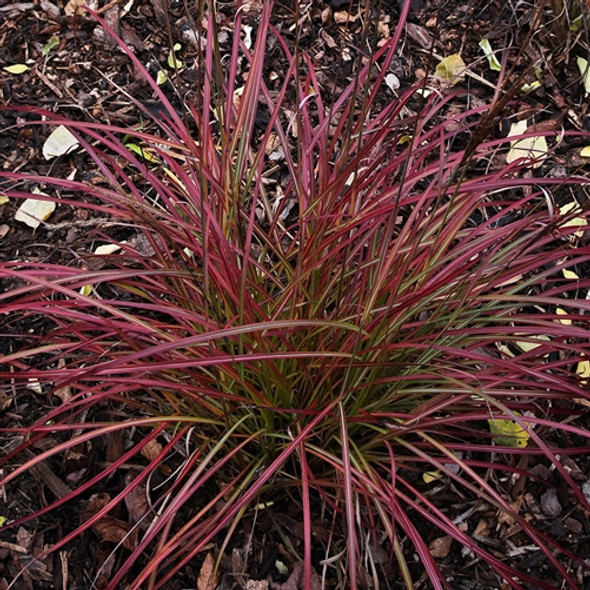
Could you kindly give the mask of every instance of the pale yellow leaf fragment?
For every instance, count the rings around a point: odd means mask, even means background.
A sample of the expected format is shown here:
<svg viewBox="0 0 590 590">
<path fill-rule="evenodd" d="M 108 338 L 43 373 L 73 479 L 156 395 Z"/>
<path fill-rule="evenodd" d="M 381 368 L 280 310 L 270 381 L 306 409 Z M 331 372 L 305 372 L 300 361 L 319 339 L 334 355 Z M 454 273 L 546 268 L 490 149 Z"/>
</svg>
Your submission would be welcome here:
<svg viewBox="0 0 590 590">
<path fill-rule="evenodd" d="M 584 87 L 586 93 L 590 93 L 590 70 L 588 62 L 585 58 L 581 57 L 577 57 L 577 62 L 578 68 L 581 74 L 583 79 Z"/>
<path fill-rule="evenodd" d="M 65 14 L 68 16 L 72 16 L 78 12 L 80 13 L 82 12 L 81 8 L 89 5 L 85 0 L 69 0 L 64 9 Z M 94 6 L 89 6 L 92 8 Z"/>
<path fill-rule="evenodd" d="M 575 280 L 579 280 L 579 276 L 574 272 L 569 270 L 570 269 L 562 269 L 563 274 L 566 279 Z"/>
<path fill-rule="evenodd" d="M 40 382 L 37 378 L 29 378 L 28 380 L 27 389 L 31 390 L 36 393 L 40 395 L 44 394 L 43 393 L 43 389 Z"/>
<path fill-rule="evenodd" d="M 466 67 L 464 62 L 459 53 L 446 56 L 437 66 L 435 70 L 435 76 L 453 85 L 461 81 L 465 76 Z"/>
<path fill-rule="evenodd" d="M 489 419 L 488 422 L 491 434 L 495 435 L 494 442 L 498 445 L 523 448 L 527 446 L 530 435 L 517 421 L 504 419 Z M 530 423 L 524 422 L 525 426 L 531 427 Z"/>
<path fill-rule="evenodd" d="M 94 253 L 98 255 L 109 255 L 121 250 L 121 246 L 117 244 L 106 244 L 99 246 L 95 249 Z"/>
<path fill-rule="evenodd" d="M 556 307 L 556 315 L 565 316 L 558 321 L 564 325 L 570 325 L 572 324 L 572 320 L 568 318 L 569 313 L 568 315 L 567 311 L 562 308 L 558 307 L 557 309 Z"/>
<path fill-rule="evenodd" d="M 524 341 L 519 341 L 515 343 L 521 350 L 525 352 L 529 352 L 535 349 L 540 346 L 544 343 L 550 341 L 549 337 L 545 335 L 536 335 L 529 338 L 531 339 Z"/>
<path fill-rule="evenodd" d="M 590 360 L 584 360 L 579 362 L 576 371 L 577 374 L 585 380 L 589 378 L 590 378 Z"/>
<path fill-rule="evenodd" d="M 543 136 L 530 136 L 510 142 L 510 149 L 507 155 L 506 160 L 508 164 L 522 158 L 529 160 L 534 160 L 533 167 L 536 168 L 542 164 L 542 160 L 546 156 L 548 149 L 546 138 Z M 508 138 L 522 135 L 527 132 L 527 123 L 525 119 L 518 122 L 513 123 L 508 134 Z"/>
<path fill-rule="evenodd" d="M 579 238 L 583 237 L 584 233 L 588 228 L 588 223 L 585 217 L 575 217 L 570 219 L 563 224 L 563 227 L 579 227 L 580 229 L 574 233 L 575 237 Z M 573 212 L 578 212 L 575 210 L 581 210 L 580 206 L 576 200 L 574 200 L 560 207 L 560 213 L 563 215 Z"/>
<path fill-rule="evenodd" d="M 590 146 L 585 146 L 585 147 L 581 149 L 580 154 L 581 157 L 586 158 L 590 158 Z"/>
<path fill-rule="evenodd" d="M 437 470 L 433 471 L 427 471 L 423 473 L 422 478 L 425 483 L 428 484 L 438 480 L 442 479 L 443 476 L 440 470 Z"/>
<path fill-rule="evenodd" d="M 490 69 L 494 71 L 501 71 L 501 65 L 496 56 L 494 52 L 488 39 L 483 39 L 479 42 L 479 46 L 485 54 L 489 64 Z"/>
<path fill-rule="evenodd" d="M 0 206 L 1 206 L 9 202 L 9 198 L 6 195 L 0 194 Z"/>
<path fill-rule="evenodd" d="M 49 136 L 46 140 L 43 146 L 43 155 L 46 160 L 69 153 L 78 147 L 79 143 L 73 134 L 63 125 L 59 125 Z"/>
<path fill-rule="evenodd" d="M 29 70 L 29 66 L 25 64 L 14 64 L 2 68 L 10 74 L 19 75 Z"/>
<path fill-rule="evenodd" d="M 160 69 L 157 73 L 156 84 L 159 86 L 163 84 L 168 80 L 168 76 L 167 75 L 164 71 Z"/>
<path fill-rule="evenodd" d="M 50 201 L 29 198 L 24 201 L 15 214 L 15 220 L 24 223 L 35 230 L 39 226 L 41 222 L 47 220 L 55 210 L 56 206 L 54 202 Z"/>
</svg>

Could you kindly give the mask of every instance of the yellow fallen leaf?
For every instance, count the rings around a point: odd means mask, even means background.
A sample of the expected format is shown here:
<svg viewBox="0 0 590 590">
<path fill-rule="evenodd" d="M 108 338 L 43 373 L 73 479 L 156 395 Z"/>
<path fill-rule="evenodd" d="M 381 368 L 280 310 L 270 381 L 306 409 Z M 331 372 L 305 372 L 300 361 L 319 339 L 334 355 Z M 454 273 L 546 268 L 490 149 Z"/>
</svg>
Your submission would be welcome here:
<svg viewBox="0 0 590 590">
<path fill-rule="evenodd" d="M 583 378 L 583 379 L 587 379 L 590 378 L 590 360 L 582 360 L 584 361 L 579 361 L 576 370 L 576 374 Z"/>
<path fill-rule="evenodd" d="M 505 419 L 489 419 L 488 422 L 491 434 L 495 435 L 494 442 L 499 445 L 506 446 L 523 448 L 527 446 L 530 435 L 519 423 L 513 420 Z M 529 425 L 525 421 L 525 425 Z M 515 415 L 518 415 L 515 411 Z"/>
<path fill-rule="evenodd" d="M 521 90 L 523 93 L 527 93 L 540 87 L 541 85 L 540 81 L 536 80 L 531 83 L 526 83 L 521 86 Z"/>
<path fill-rule="evenodd" d="M 168 76 L 167 75 L 164 71 L 160 69 L 157 73 L 156 84 L 159 86 L 163 84 L 168 80 Z"/>
<path fill-rule="evenodd" d="M 581 157 L 586 158 L 590 158 L 590 146 L 585 146 L 585 147 L 581 149 L 580 154 Z"/>
<path fill-rule="evenodd" d="M 533 167 L 536 168 L 542 164 L 542 159 L 546 156 L 548 149 L 546 138 L 543 136 L 532 136 L 516 140 L 510 142 L 510 149 L 506 158 L 507 163 L 511 163 L 521 158 L 528 160 L 535 160 Z M 513 137 L 522 135 L 526 133 L 528 128 L 526 120 L 522 120 L 512 124 L 507 137 Z"/>
<path fill-rule="evenodd" d="M 498 349 L 504 356 L 509 357 L 511 358 L 515 356 L 513 352 L 510 349 L 505 343 L 497 343 L 496 345 Z"/>
<path fill-rule="evenodd" d="M 464 62 L 459 53 L 446 56 L 437 66 L 435 70 L 435 76 L 453 85 L 461 81 L 465 76 L 466 67 Z"/>
<path fill-rule="evenodd" d="M 566 221 L 563 225 L 563 227 L 568 227 L 575 226 L 581 228 L 573 234 L 577 237 L 581 238 L 588 227 L 588 223 L 585 217 L 576 217 Z M 581 210 L 580 206 L 576 200 L 574 200 L 560 207 L 560 214 L 565 215 L 577 209 Z"/>
<path fill-rule="evenodd" d="M 483 51 L 488 61 L 490 69 L 494 71 L 501 71 L 501 65 L 496 57 L 494 52 L 488 39 L 483 39 L 479 42 L 479 46 Z"/>
<path fill-rule="evenodd" d="M 181 44 L 175 42 L 173 49 L 174 49 L 174 53 L 171 51 L 168 56 L 167 60 L 168 66 L 172 69 L 180 70 L 183 66 L 183 62 L 175 58 L 175 53 L 181 50 Z"/>
<path fill-rule="evenodd" d="M 575 32 L 576 32 L 583 26 L 584 22 L 584 14 L 581 14 L 573 20 L 570 25 L 570 31 Z"/>
<path fill-rule="evenodd" d="M 31 198 L 27 198 L 19 208 L 15 214 L 14 219 L 25 224 L 34 229 L 38 227 L 42 221 L 44 221 L 50 217 L 56 207 L 55 203 L 51 201 L 42 200 Z"/>
<path fill-rule="evenodd" d="M 155 163 L 159 163 L 158 158 L 152 155 L 148 149 L 144 149 L 140 146 L 134 143 L 126 143 L 125 146 L 132 152 L 138 155 L 144 159 L 149 162 Z"/>
<path fill-rule="evenodd" d="M 24 64 L 14 64 L 12 65 L 3 67 L 4 70 L 11 74 L 19 75 L 29 70 L 29 66 L 28 66 Z"/>
<path fill-rule="evenodd" d="M 423 473 L 422 478 L 425 483 L 428 484 L 434 481 L 436 481 L 442 479 L 442 474 L 439 469 L 435 471 L 428 471 Z"/>
<path fill-rule="evenodd" d="M 566 317 L 562 318 L 558 321 L 564 325 L 570 325 L 572 324 L 572 320 L 567 318 L 568 314 L 567 311 L 562 308 L 557 307 L 559 308 L 556 308 L 556 314 L 561 316 L 565 316 Z"/>
<path fill-rule="evenodd" d="M 579 276 L 574 272 L 567 269 L 562 269 L 563 274 L 566 279 L 575 280 L 579 280 Z"/>
<path fill-rule="evenodd" d="M 0 206 L 5 204 L 9 202 L 9 199 L 6 195 L 0 194 Z"/>
<path fill-rule="evenodd" d="M 521 350 L 525 352 L 529 352 L 535 349 L 540 346 L 546 342 L 550 341 L 549 337 L 545 335 L 534 335 L 529 337 L 531 338 L 526 341 L 519 341 L 515 343 Z"/>
<path fill-rule="evenodd" d="M 577 62 L 578 68 L 581 74 L 583 79 L 584 87 L 586 93 L 590 93 L 590 70 L 588 62 L 585 58 L 581 57 L 577 57 Z"/>
</svg>

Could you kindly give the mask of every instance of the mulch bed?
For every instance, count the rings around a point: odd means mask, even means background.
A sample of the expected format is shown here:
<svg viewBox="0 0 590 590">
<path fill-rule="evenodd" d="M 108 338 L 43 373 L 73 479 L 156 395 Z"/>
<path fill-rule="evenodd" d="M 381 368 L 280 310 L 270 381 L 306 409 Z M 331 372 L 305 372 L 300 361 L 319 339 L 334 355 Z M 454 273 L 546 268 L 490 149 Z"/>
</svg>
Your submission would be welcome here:
<svg viewBox="0 0 590 590">
<path fill-rule="evenodd" d="M 475 76 L 466 79 L 473 101 L 483 103 L 493 100 L 498 74 L 491 71 L 478 43 L 486 36 L 495 48 L 509 48 L 516 76 L 525 73 L 531 64 L 542 63 L 542 85 L 507 108 L 506 116 L 516 112 L 535 113 L 536 122 L 545 129 L 589 129 L 588 104 L 575 58 L 589 49 L 583 40 L 558 23 L 549 27 L 550 18 L 524 3 L 516 10 L 500 0 L 475 2 L 414 0 L 403 50 L 391 68 L 402 90 L 433 69 L 437 62 L 432 53 L 442 57 L 459 51 Z M 89 119 L 127 126 L 151 123 L 118 89 L 122 89 L 145 105 L 154 118 L 160 109 L 147 84 L 138 75 L 125 56 L 92 20 L 78 16 L 75 29 L 71 14 L 75 2 L 16 2 L 0 0 L 0 102 L 7 105 L 35 105 L 77 119 Z M 94 511 L 103 499 L 99 496 L 68 503 L 61 510 L 29 526 L 0 533 L 0 590 L 10 588 L 60 590 L 103 586 L 112 564 L 113 530 L 96 529 L 66 548 L 17 575 L 43 548 Z M 358 54 L 373 49 L 392 32 L 400 12 L 397 1 L 374 3 L 368 37 L 363 34 L 365 16 L 357 2 L 312 0 L 298 3 L 305 17 L 299 24 L 294 21 L 294 1 L 278 2 L 274 19 L 284 34 L 300 25 L 300 42 L 318 68 L 318 81 L 335 94 L 354 76 Z M 153 73 L 166 68 L 171 43 L 178 43 L 184 67 L 163 86 L 177 109 L 195 96 L 197 47 L 193 31 L 199 15 L 181 2 L 138 0 L 104 3 L 94 6 Z M 295 500 L 287 504 L 282 500 L 273 513 L 266 511 L 245 520 L 222 566 L 221 588 L 246 588 L 246 581 L 269 580 L 274 590 L 298 590 L 300 571 L 285 539 L 297 550 L 302 548 L 301 521 Z M 133 239 L 135 230 L 109 226 L 109 219 L 75 206 L 60 209 L 35 232 L 14 220 L 15 208 L 9 203 L 0 208 L 0 260 L 40 260 L 63 263 L 75 261 L 79 253 L 92 249 L 88 236 L 97 230 L 121 239 Z M 537 479 L 526 480 L 506 474 L 505 495 L 528 518 L 535 519 L 539 528 L 581 557 L 590 559 L 590 521 L 548 464 L 529 465 Z M 474 531 L 503 559 L 557 587 L 561 581 L 541 553 L 521 547 L 518 527 L 479 499 L 463 497 L 450 484 L 433 483 L 428 493 L 453 518 L 462 518 L 467 529 Z M 12 520 L 68 493 L 84 463 L 106 461 L 115 456 L 122 441 L 112 440 L 103 448 L 94 446 L 91 457 L 81 453 L 62 464 L 46 462 L 30 472 L 28 485 L 8 486 L 0 492 L 0 516 Z M 85 156 L 77 153 L 47 162 L 40 153 L 47 133 L 42 127 L 19 127 L 25 113 L 3 110 L 0 114 L 0 165 L 3 170 L 62 175 L 91 175 Z M 456 543 L 444 548 L 439 541 L 440 531 L 423 530 L 443 571 L 452 577 L 454 589 L 500 588 L 476 560 L 468 558 Z M 58 402 L 32 392 L 12 394 L 0 393 L 0 428 L 20 427 L 41 416 L 48 406 Z M 0 355 L 24 345 L 27 333 L 38 333 L 48 328 L 40 318 L 35 326 L 0 316 Z M 206 562 L 204 554 L 180 573 L 169 588 L 194 588 Z M 561 147 L 561 175 L 583 167 L 577 143 Z M 567 458 L 573 478 L 582 483 L 590 478 L 590 457 Z M 401 588 L 388 564 L 388 556 L 379 556 L 376 547 L 374 559 L 387 588 Z M 287 64 L 278 50 L 265 63 L 268 78 L 280 78 Z M 256 34 L 257 2 L 246 2 L 245 24 L 253 28 L 242 35 Z M 219 4 L 219 18 L 230 28 L 236 7 L 231 2 Z M 10 74 L 1 67 L 20 63 L 30 65 L 27 73 Z M 122 473 L 111 480 L 110 494 L 126 485 Z M 574 571 L 582 588 L 590 588 L 590 580 L 582 571 Z M 133 516 L 129 505 L 117 517 L 123 524 Z M 221 50 L 230 50 L 230 36 L 220 40 Z M 15 442 L 4 437 L 0 443 L 6 452 Z M 313 532 L 321 542 L 327 533 L 320 526 Z M 57 44 L 44 55 L 44 48 L 53 37 Z M 529 38 L 527 49 L 520 56 L 517 49 Z M 337 576 L 330 576 L 329 587 L 337 588 Z M 429 588 L 425 578 L 415 588 Z M 416 485 L 426 486 L 416 472 Z M 393 92 L 379 99 L 394 100 Z M 343 545 L 345 531 L 335 543 Z"/>
</svg>

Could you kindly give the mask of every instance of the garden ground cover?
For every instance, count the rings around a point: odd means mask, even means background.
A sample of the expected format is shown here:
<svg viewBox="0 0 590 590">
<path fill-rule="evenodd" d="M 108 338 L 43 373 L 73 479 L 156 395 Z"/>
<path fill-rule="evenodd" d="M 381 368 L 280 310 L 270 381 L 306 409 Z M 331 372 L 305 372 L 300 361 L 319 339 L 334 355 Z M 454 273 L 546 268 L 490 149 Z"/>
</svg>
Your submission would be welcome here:
<svg viewBox="0 0 590 590">
<path fill-rule="evenodd" d="M 542 63 L 539 87 L 506 108 L 506 125 L 497 132 L 506 136 L 512 114 L 533 113 L 539 130 L 587 129 L 585 88 L 576 58 L 587 50 L 583 36 L 556 27 L 549 11 L 538 14 L 536 6 L 514 10 L 499 3 L 483 2 L 414 3 L 400 55 L 391 66 L 391 95 L 384 91 L 379 98 L 383 105 L 436 67 L 439 57 L 460 53 L 471 74 L 461 82 L 469 89 L 472 105 L 485 104 L 494 96 L 496 77 L 478 44 L 487 37 L 494 48 L 519 47 L 530 34 L 527 50 L 515 60 L 515 74 L 524 73 L 530 63 Z M 0 15 L 1 65 L 26 64 L 31 68 L 21 75 L 2 71 L 2 101 L 13 106 L 32 104 L 78 119 L 91 118 L 115 124 L 151 126 L 154 122 L 124 97 L 126 92 L 144 104 L 155 119 L 161 115 L 161 106 L 126 58 L 90 19 L 79 18 L 76 31 L 64 5 L 4 4 Z M 279 3 L 272 19 L 286 37 L 300 27 L 298 38 L 318 68 L 318 82 L 336 94 L 353 78 L 357 55 L 392 34 L 400 10 L 397 4 L 373 7 L 370 17 L 355 4 L 310 2 L 299 8 L 304 17 L 296 24 L 292 5 Z M 165 6 L 156 1 L 97 6 L 107 21 L 135 51 L 154 76 L 161 68 L 171 79 L 163 87 L 180 113 L 194 92 L 199 51 L 191 34 L 198 12 L 179 3 Z M 300 571 L 289 547 L 301 548 L 303 531 L 296 498 L 242 520 L 241 542 L 230 548 L 222 567 L 224 587 L 272 577 L 274 587 L 284 590 L 298 588 Z M 135 229 L 74 205 L 61 208 L 34 232 L 14 220 L 14 207 L 6 205 L 1 209 L 2 260 L 24 259 L 75 264 L 80 253 L 90 247 L 88 233 L 99 231 L 117 240 L 140 241 Z M 547 464 L 526 466 L 539 478 L 535 481 L 513 476 L 508 469 L 503 484 L 507 498 L 525 516 L 580 557 L 590 557 L 588 513 L 580 509 L 566 487 L 546 488 L 554 475 Z M 554 575 L 543 556 L 520 546 L 518 524 L 499 517 L 491 506 L 463 499 L 450 482 L 426 481 L 418 471 L 414 482 L 449 515 L 486 540 L 494 554 L 547 581 Z M 130 503 L 126 511 L 94 528 L 73 547 L 36 564 L 14 584 L 16 588 L 85 588 L 107 562 L 113 545 L 127 529 L 135 509 Z M 67 494 L 87 462 L 106 463 L 122 457 L 124 441 L 114 436 L 104 445 L 77 449 L 64 464 L 42 463 L 31 473 L 30 486 L 5 487 L 3 511 L 11 519 Z M 21 113 L 6 111 L 0 114 L 2 169 L 42 173 L 77 174 L 91 181 L 96 172 L 79 152 L 47 163 L 41 154 L 46 137 L 35 128 L 17 126 Z M 49 519 L 35 530 L 24 528 L 4 534 L 0 550 L 5 584 L 61 530 L 63 518 L 77 521 L 95 513 L 109 496 L 99 496 L 63 506 L 59 520 Z M 455 588 L 492 588 L 494 583 L 459 547 L 435 529 L 423 532 L 441 569 L 455 578 Z M 59 403 L 33 391 L 12 398 L 9 391 L 2 400 L 2 427 L 21 426 L 42 415 L 47 405 Z M 556 178 L 584 170 L 580 140 L 566 140 L 551 162 Z M 13 352 L 28 335 L 47 329 L 40 317 L 35 324 L 10 324 L 10 333 L 4 333 L 0 353 Z M 168 587 L 208 587 L 197 579 L 207 565 L 205 553 L 184 569 Z M 281 81 L 288 66 L 281 55 L 270 50 L 265 65 L 267 79 Z M 566 462 L 574 480 L 584 483 L 590 475 L 590 465 L 586 457 L 573 457 Z M 260 5 L 252 1 L 245 6 L 243 37 L 255 36 Z M 231 33 L 234 6 L 219 5 L 220 18 Z M 564 432 L 555 432 L 556 445 L 573 448 L 584 443 L 574 436 L 564 442 Z M 373 559 L 387 580 L 388 561 L 375 546 Z M 176 70 L 169 65 L 170 46 L 180 43 L 175 58 L 184 64 Z M 114 477 L 104 495 L 125 485 L 124 476 Z M 445 115 L 452 121 L 460 106 L 450 102 Z M 571 571 L 582 587 L 589 582 L 581 571 Z M 219 39 L 221 51 L 229 50 L 230 34 Z M 43 49 L 54 36 L 60 43 L 43 55 Z M 313 532 L 321 541 L 328 532 L 320 525 Z M 176 465 L 161 465 L 162 478 L 175 469 Z M 504 165 L 500 155 L 489 163 L 491 168 Z M 262 125 L 268 114 L 262 110 L 257 115 Z M 284 571 L 276 567 L 277 558 L 286 563 Z M 13 441 L 6 439 L 3 447 L 9 451 Z M 587 418 L 581 417 L 578 426 L 588 426 Z M 239 88 L 245 72 L 237 72 Z"/>
</svg>

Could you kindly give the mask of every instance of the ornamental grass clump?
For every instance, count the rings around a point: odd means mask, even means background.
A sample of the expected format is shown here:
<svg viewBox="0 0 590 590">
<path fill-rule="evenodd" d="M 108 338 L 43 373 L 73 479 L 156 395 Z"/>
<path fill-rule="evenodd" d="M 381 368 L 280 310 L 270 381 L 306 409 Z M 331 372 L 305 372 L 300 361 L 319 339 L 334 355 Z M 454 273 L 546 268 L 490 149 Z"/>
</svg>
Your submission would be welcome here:
<svg viewBox="0 0 590 590">
<path fill-rule="evenodd" d="M 590 348 L 587 213 L 570 195 L 588 183 L 581 175 L 556 178 L 547 174 L 551 153 L 522 152 L 496 167 L 510 142 L 494 136 L 500 103 L 470 108 L 467 90 L 429 78 L 393 97 L 384 80 L 397 51 L 409 5 L 405 5 L 392 37 L 361 64 L 355 78 L 336 98 L 323 89 L 313 62 L 272 25 L 272 2 L 264 2 L 251 50 L 235 35 L 230 58 L 220 56 L 214 3 L 210 3 L 201 63 L 202 94 L 179 115 L 137 57 L 117 39 L 136 69 L 146 77 L 163 108 L 147 129 L 74 121 L 37 109 L 21 110 L 45 115 L 42 125 L 67 127 L 92 162 L 92 181 L 3 172 L 3 192 L 11 201 L 34 196 L 68 206 L 87 207 L 137 233 L 126 241 L 97 231 L 92 237 L 119 248 L 110 254 L 77 253 L 80 263 L 64 265 L 14 260 L 2 263 L 0 277 L 10 288 L 0 295 L 4 330 L 42 316 L 49 327 L 6 355 L 1 376 L 7 394 L 24 395 L 27 387 L 42 388 L 54 406 L 31 424 L 4 429 L 15 441 L 2 460 L 7 491 L 43 461 L 91 452 L 97 458 L 59 498 L 6 524 L 15 527 L 84 500 L 90 508 L 45 551 L 56 551 L 92 529 L 100 538 L 102 522 L 127 510 L 138 495 L 147 499 L 140 516 L 113 545 L 112 571 L 102 573 L 105 588 L 166 588 L 176 574 L 199 563 L 212 550 L 216 568 L 242 535 L 260 535 L 254 516 L 290 505 L 302 524 L 300 548 L 291 546 L 292 563 L 302 561 L 302 588 L 414 587 L 420 578 L 435 588 L 459 588 L 458 573 L 434 551 L 433 541 L 452 539 L 458 556 L 478 562 L 477 570 L 503 588 L 554 587 L 553 578 L 579 588 L 588 565 L 522 512 L 507 491 L 507 481 L 537 482 L 526 463 L 551 466 L 580 506 L 590 509 L 579 483 L 563 465 L 563 458 L 588 451 L 588 432 L 575 422 L 589 401 L 587 366 Z M 518 567 L 518 551 L 503 551 L 465 519 L 479 509 L 500 514 L 519 530 L 516 544 L 538 554 L 548 576 Z M 271 82 L 264 71 L 269 42 L 289 66 L 283 81 Z M 118 454 L 99 457 L 114 436 L 124 441 Z M 244 86 L 237 89 L 236 74 L 242 59 L 249 64 Z M 446 108 L 460 104 L 465 108 L 449 120 Z M 234 30 L 239 32 L 244 12 L 237 11 Z M 530 132 L 509 139 L 513 143 L 532 138 Z M 40 184 L 46 197 L 31 193 Z"/>
</svg>

